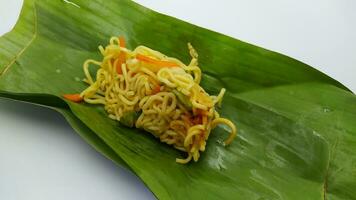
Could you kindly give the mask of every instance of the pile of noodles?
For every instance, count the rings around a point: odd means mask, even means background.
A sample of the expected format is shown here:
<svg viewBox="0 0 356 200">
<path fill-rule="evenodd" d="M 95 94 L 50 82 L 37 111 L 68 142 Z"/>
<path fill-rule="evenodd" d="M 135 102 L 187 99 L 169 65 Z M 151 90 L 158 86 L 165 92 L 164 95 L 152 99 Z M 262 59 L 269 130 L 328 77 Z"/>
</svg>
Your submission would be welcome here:
<svg viewBox="0 0 356 200">
<path fill-rule="evenodd" d="M 199 84 L 201 79 L 201 71 L 198 65 L 198 54 L 188 42 L 188 47 L 192 60 L 188 66 L 177 59 L 166 56 L 159 52 L 144 46 L 139 46 L 132 51 L 126 48 L 124 38 L 112 37 L 107 47 L 98 46 L 103 58 L 101 62 L 89 59 L 85 61 L 83 66 L 85 77 L 84 81 L 90 85 L 79 95 L 89 104 L 103 104 L 108 115 L 112 119 L 124 122 L 124 124 L 145 130 L 158 138 L 163 142 L 173 146 L 177 149 L 187 153 L 187 157 L 183 159 L 177 158 L 176 163 L 187 163 L 192 160 L 197 161 L 206 147 L 206 142 L 212 129 L 219 124 L 224 124 L 230 127 L 231 131 L 224 144 L 230 144 L 236 135 L 235 125 L 227 119 L 221 117 L 214 107 L 220 104 L 226 89 L 222 89 L 217 96 L 209 96 Z M 95 79 L 90 75 L 88 67 L 92 64 L 99 66 Z"/>
</svg>

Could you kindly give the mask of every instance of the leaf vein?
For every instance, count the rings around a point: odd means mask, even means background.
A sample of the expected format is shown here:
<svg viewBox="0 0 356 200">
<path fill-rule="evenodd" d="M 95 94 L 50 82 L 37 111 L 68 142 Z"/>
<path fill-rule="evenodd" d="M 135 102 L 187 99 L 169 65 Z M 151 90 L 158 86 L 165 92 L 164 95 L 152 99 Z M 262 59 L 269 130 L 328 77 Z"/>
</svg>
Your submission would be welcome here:
<svg viewBox="0 0 356 200">
<path fill-rule="evenodd" d="M 35 3 L 33 7 L 34 9 L 34 33 L 30 41 L 16 54 L 13 58 L 5 67 L 0 73 L 0 76 L 3 76 L 16 61 L 26 50 L 32 43 L 36 38 L 38 34 L 37 25 L 37 15 L 36 6 Z"/>
</svg>

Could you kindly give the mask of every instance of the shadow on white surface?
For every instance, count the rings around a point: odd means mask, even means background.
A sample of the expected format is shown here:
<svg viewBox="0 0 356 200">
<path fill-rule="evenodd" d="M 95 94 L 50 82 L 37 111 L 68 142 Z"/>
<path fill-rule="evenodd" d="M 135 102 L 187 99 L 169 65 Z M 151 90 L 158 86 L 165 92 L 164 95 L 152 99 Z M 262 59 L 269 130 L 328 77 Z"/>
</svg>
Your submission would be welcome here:
<svg viewBox="0 0 356 200">
<path fill-rule="evenodd" d="M 116 199 L 155 199 L 152 194 L 137 177 L 127 170 L 117 166 L 109 160 L 102 156 L 80 138 L 69 125 L 61 115 L 52 110 L 37 106 L 8 100 L 0 99 L 0 199 L 10 200 L 15 199 L 37 200 L 46 199 L 56 200 L 57 199 L 84 199 L 88 200 L 95 199 L 103 199 L 107 200 Z"/>
</svg>

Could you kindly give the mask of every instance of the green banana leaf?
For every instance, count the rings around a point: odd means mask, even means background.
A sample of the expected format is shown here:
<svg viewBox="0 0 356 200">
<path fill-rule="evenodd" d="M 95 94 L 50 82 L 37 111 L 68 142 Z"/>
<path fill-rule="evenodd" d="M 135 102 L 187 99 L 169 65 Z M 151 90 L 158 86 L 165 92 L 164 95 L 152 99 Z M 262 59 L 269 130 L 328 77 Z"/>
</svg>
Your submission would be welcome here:
<svg viewBox="0 0 356 200">
<path fill-rule="evenodd" d="M 97 150 L 109 159 L 121 166 L 128 168 L 125 162 L 92 131 L 71 113 L 67 104 L 59 98 L 53 96 L 37 94 L 32 95 L 28 94 L 14 94 L 3 91 L 1 93 L 1 97 L 27 102 L 48 107 L 48 108 L 53 109 L 62 114 L 79 135 Z M 5 71 L 7 67 L 13 64 L 16 60 L 16 59 L 26 47 L 33 40 L 35 23 L 34 1 L 25 1 L 20 17 L 20 18 L 15 27 L 11 32 L 6 34 L 0 38 L 1 49 L 0 50 L 0 66 L 1 74 Z"/>
<path fill-rule="evenodd" d="M 356 97 L 343 85 L 305 64 L 291 58 L 178 20 L 152 11 L 128 0 L 111 0 L 73 1 L 25 0 L 20 19 L 12 31 L 0 38 L 0 96 L 34 103 L 51 107 L 62 113 L 79 134 L 98 150 L 118 164 L 126 166 L 142 179 L 158 199 L 339 199 L 355 199 L 356 192 Z M 224 148 L 221 143 L 227 135 L 226 127 L 220 127 L 213 131 L 206 150 L 198 162 L 185 165 L 175 164 L 175 158 L 186 156 L 162 143 L 143 131 L 123 127 L 108 118 L 102 107 L 68 102 L 60 98 L 62 94 L 82 91 L 87 85 L 76 80 L 83 77 L 82 66 L 83 61 L 88 58 L 101 59 L 97 49 L 98 44 L 106 44 L 112 35 L 124 35 L 130 48 L 143 44 L 186 62 L 190 59 L 186 49 L 186 43 L 191 42 L 200 54 L 200 65 L 204 73 L 202 85 L 210 93 L 217 93 L 221 87 L 226 87 L 227 91 L 221 112 L 223 116 L 231 119 L 238 127 L 239 135 L 230 146 Z"/>
</svg>

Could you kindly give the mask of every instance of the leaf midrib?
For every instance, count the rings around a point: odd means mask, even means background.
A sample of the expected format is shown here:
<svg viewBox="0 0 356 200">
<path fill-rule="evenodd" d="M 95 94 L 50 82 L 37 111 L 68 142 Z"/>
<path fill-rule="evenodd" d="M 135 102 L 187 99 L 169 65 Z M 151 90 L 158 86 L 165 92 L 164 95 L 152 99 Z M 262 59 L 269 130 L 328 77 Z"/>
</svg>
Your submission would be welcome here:
<svg viewBox="0 0 356 200">
<path fill-rule="evenodd" d="M 0 73 L 0 77 L 3 76 L 16 61 L 27 49 L 33 42 L 37 37 L 38 33 L 37 26 L 37 13 L 36 6 L 37 5 L 33 4 L 34 15 L 33 20 L 34 23 L 33 27 L 34 29 L 32 37 L 29 42 L 27 42 L 19 52 L 15 54 L 15 55 L 4 68 Z"/>
</svg>

